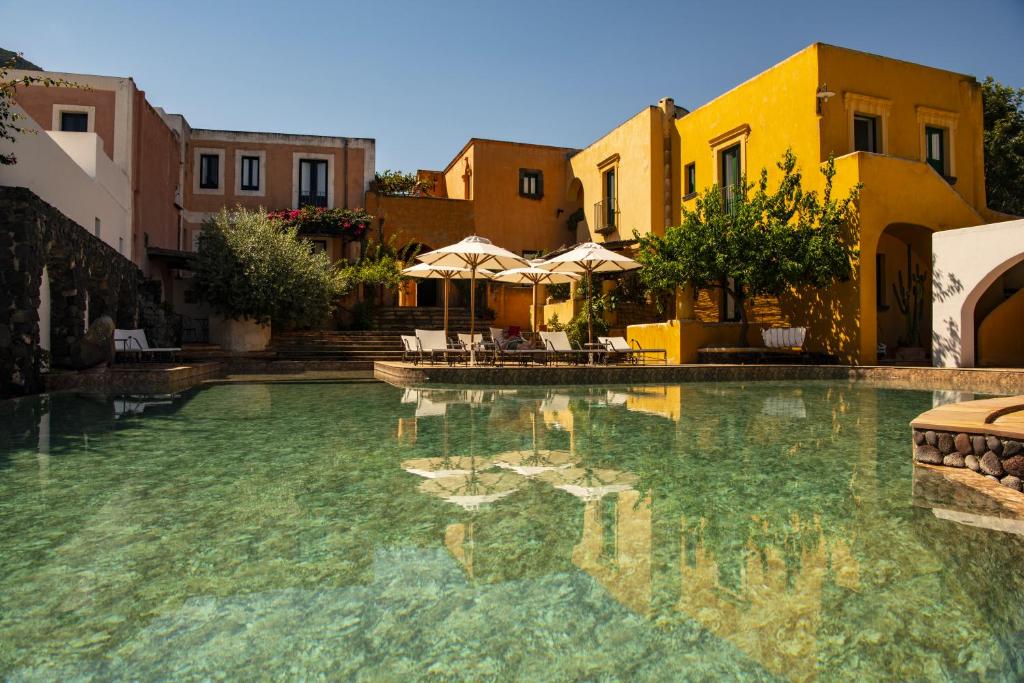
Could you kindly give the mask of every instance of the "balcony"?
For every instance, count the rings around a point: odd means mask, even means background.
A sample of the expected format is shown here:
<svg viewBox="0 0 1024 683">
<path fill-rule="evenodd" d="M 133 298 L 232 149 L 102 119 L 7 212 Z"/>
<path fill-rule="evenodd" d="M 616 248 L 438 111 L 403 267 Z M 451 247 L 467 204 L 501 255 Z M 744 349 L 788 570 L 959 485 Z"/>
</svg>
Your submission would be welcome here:
<svg viewBox="0 0 1024 683">
<path fill-rule="evenodd" d="M 327 208 L 328 204 L 328 198 L 326 194 L 315 194 L 299 193 L 299 208 L 306 206 L 320 207 Z"/>
<path fill-rule="evenodd" d="M 594 204 L 594 231 L 599 234 L 604 235 L 608 235 L 616 231 L 617 227 L 617 216 L 619 212 L 617 207 L 617 203 L 614 198 L 608 198 Z"/>
</svg>

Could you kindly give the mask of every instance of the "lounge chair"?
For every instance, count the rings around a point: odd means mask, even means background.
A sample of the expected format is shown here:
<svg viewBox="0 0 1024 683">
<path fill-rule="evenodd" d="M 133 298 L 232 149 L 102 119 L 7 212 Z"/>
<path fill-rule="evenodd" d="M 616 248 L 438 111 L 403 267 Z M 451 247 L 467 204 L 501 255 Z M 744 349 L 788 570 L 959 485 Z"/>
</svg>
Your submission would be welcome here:
<svg viewBox="0 0 1024 683">
<path fill-rule="evenodd" d="M 642 348 L 638 341 L 634 339 L 631 345 L 625 338 L 621 337 L 599 337 L 598 341 L 605 345 L 610 355 L 617 355 L 632 363 L 646 363 L 646 354 L 660 354 L 662 359 L 663 363 L 667 364 L 667 353 L 666 349 Z"/>
<path fill-rule="evenodd" d="M 540 336 L 548 350 L 554 356 L 563 358 L 568 361 L 573 362 L 577 362 L 591 352 L 587 352 L 574 347 L 568 337 L 566 331 L 558 331 L 554 332 L 540 332 Z"/>
<path fill-rule="evenodd" d="M 421 352 L 418 339 L 415 335 L 401 335 L 401 340 L 403 348 L 402 355 L 402 362 L 408 362 L 411 360 L 414 364 L 418 363 L 421 358 Z"/>
<path fill-rule="evenodd" d="M 484 340 L 482 334 L 478 333 L 471 334 L 465 333 L 459 333 L 457 336 L 460 347 L 467 353 L 471 350 L 475 351 L 476 358 L 485 362 L 490 354 L 493 359 L 494 345 Z"/>
<path fill-rule="evenodd" d="M 443 330 L 422 330 L 418 329 L 414 331 L 418 342 L 421 359 L 426 359 L 433 363 L 438 355 L 451 366 L 462 354 L 460 350 L 451 348 Z"/>
<path fill-rule="evenodd" d="M 144 329 L 115 329 L 114 336 L 115 353 L 120 354 L 140 360 L 149 359 L 155 359 L 161 355 L 166 355 L 172 361 L 181 351 L 181 347 L 150 347 Z"/>
</svg>

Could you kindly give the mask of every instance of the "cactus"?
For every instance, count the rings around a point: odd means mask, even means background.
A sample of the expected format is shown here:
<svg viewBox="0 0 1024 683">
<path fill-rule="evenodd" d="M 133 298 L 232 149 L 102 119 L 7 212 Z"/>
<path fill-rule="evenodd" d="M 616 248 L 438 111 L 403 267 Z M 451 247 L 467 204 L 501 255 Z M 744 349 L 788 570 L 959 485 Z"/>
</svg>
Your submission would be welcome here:
<svg viewBox="0 0 1024 683">
<path fill-rule="evenodd" d="M 916 264 L 913 273 L 909 275 L 905 285 L 903 270 L 898 271 L 898 285 L 893 283 L 892 287 L 899 309 L 906 319 L 907 331 L 906 346 L 920 346 L 920 326 L 923 319 L 925 299 L 924 285 L 928 275 L 921 271 L 920 265 Z"/>
</svg>

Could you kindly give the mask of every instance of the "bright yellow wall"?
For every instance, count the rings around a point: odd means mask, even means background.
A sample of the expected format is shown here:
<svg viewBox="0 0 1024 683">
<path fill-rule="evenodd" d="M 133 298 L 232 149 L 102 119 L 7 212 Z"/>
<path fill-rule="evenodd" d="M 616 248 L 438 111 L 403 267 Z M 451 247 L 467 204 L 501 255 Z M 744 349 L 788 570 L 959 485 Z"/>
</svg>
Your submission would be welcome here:
<svg viewBox="0 0 1024 683">
<path fill-rule="evenodd" d="M 739 323 L 707 324 L 697 320 L 672 320 L 667 322 L 627 326 L 627 339 L 632 346 L 634 339 L 643 348 L 667 350 L 668 364 L 691 364 L 698 362 L 698 349 L 706 347 L 736 346 L 740 328 Z M 747 336 L 751 339 L 759 338 L 764 325 L 752 322 Z M 660 356 L 652 356 L 649 361 L 660 360 Z"/>
<path fill-rule="evenodd" d="M 651 105 L 571 158 L 569 162 L 570 176 L 582 184 L 584 217 L 577 227 L 576 241 L 602 241 L 632 238 L 634 228 L 642 234 L 655 230 L 660 233 L 664 227 L 663 189 L 658 179 L 663 178 L 659 171 L 665 165 L 661 133 L 662 111 Z M 616 167 L 619 212 L 616 231 L 606 236 L 594 232 L 594 204 L 603 200 L 602 173 L 611 166 L 598 166 L 617 154 L 617 161 L 612 162 Z"/>
<path fill-rule="evenodd" d="M 974 77 L 838 47 L 822 44 L 817 46 L 819 83 L 827 83 L 829 90 L 836 93 L 823 107 L 821 122 L 821 159 L 826 159 L 830 153 L 839 156 L 853 151 L 850 133 L 850 117 L 857 106 L 853 100 L 858 94 L 891 101 L 884 126 L 888 145 L 882 152 L 892 156 L 917 161 L 924 160 L 924 119 L 935 112 L 947 112 L 955 116 L 955 129 L 952 133 L 955 184 L 951 186 L 976 210 L 985 204 L 982 139 L 983 117 L 980 87 Z"/>
<path fill-rule="evenodd" d="M 978 329 L 976 340 L 978 367 L 1024 367 L 1024 336 L 1020 331 L 1020 324 L 1024 317 L 1024 289 L 1021 289 L 993 310 L 982 322 Z"/>
<path fill-rule="evenodd" d="M 775 164 L 790 146 L 806 168 L 819 159 L 818 126 L 814 95 L 817 84 L 816 54 L 812 46 L 800 52 L 675 121 L 680 140 L 680 164 L 682 168 L 691 162 L 695 163 L 697 190 L 718 183 L 716 154 L 713 147 L 722 144 L 721 137 L 732 131 L 737 133 L 732 139 L 745 142 L 741 161 L 750 180 L 755 182 L 762 167 L 767 167 L 772 179 L 778 173 Z M 681 197 L 685 192 L 680 178 L 678 192 Z M 692 209 L 695 202 L 691 200 L 683 204 Z M 749 129 L 749 134 L 742 133 L 745 127 Z"/>
<path fill-rule="evenodd" d="M 735 140 L 743 142 L 743 168 L 749 179 L 756 180 L 762 168 L 768 168 L 770 184 L 781 175 L 775 165 L 787 148 L 793 148 L 803 172 L 803 188 L 821 190 L 824 182 L 816 167 L 832 153 L 836 155 L 835 196 L 843 196 L 858 182 L 863 183 L 859 208 L 858 240 L 861 258 L 851 281 L 820 291 L 799 291 L 780 297 L 781 315 L 793 325 L 808 326 L 807 350 L 833 353 L 845 362 L 874 363 L 879 338 L 875 286 L 875 253 L 884 230 L 892 224 L 917 225 L 933 231 L 979 224 L 984 221 L 980 112 L 977 85 L 969 77 L 816 43 L 678 120 L 681 167 L 695 161 L 698 191 L 718 181 L 715 147 Z M 847 92 L 887 100 L 889 113 L 883 138 L 895 156 L 851 151 Z M 918 115 L 939 110 L 956 114 L 954 147 L 956 184 L 952 186 L 920 158 L 924 132 Z M 819 118 L 815 93 L 822 83 L 836 94 L 823 104 Z M 897 324 L 886 316 L 881 334 L 887 342 Z M 693 209 L 693 199 L 682 204 Z M 678 193 L 685 192 L 680 178 Z"/>
<path fill-rule="evenodd" d="M 469 184 L 468 188 L 465 180 L 467 165 L 471 172 L 475 171 L 475 155 L 472 140 L 452 161 L 443 173 L 445 181 L 446 197 L 453 199 L 472 199 L 474 187 L 474 177 L 472 172 L 469 175 Z"/>
</svg>

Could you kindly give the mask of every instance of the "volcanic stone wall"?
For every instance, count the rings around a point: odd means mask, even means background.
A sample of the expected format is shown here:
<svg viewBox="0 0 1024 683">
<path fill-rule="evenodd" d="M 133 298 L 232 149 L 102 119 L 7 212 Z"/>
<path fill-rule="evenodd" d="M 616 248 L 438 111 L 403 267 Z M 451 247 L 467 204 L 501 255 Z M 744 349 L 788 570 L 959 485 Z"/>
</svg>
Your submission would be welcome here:
<svg viewBox="0 0 1024 683">
<path fill-rule="evenodd" d="M 915 460 L 927 464 L 970 469 L 991 478 L 1016 491 L 1021 491 L 1024 478 L 1024 445 L 1020 440 L 991 435 L 931 430 L 914 430 Z"/>
<path fill-rule="evenodd" d="M 50 364 L 55 367 L 71 367 L 73 346 L 84 334 L 87 291 L 89 322 L 108 314 L 119 328 L 135 328 L 139 319 L 140 291 L 146 289 L 143 273 L 128 259 L 25 188 L 0 187 L 0 397 L 36 393 L 43 390 L 44 353 L 40 346 L 39 307 L 43 267 L 47 269 L 51 294 Z"/>
</svg>

